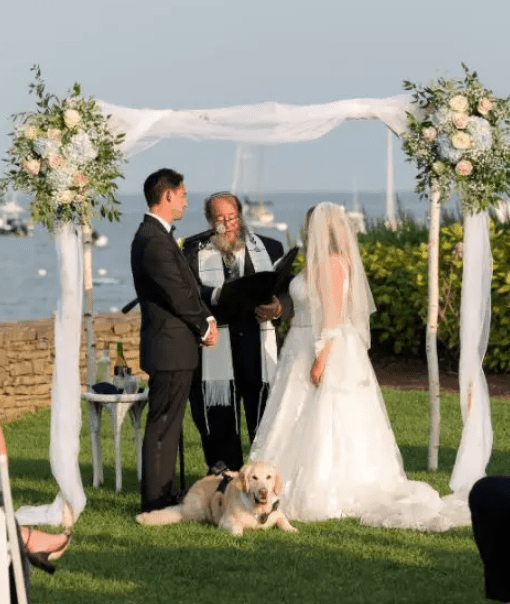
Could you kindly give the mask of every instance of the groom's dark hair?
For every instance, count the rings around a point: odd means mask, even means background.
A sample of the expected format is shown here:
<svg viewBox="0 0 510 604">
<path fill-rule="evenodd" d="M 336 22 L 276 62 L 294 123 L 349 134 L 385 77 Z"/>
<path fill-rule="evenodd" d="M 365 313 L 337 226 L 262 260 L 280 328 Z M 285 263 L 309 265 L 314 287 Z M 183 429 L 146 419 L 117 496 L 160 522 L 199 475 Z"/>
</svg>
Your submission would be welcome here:
<svg viewBox="0 0 510 604">
<path fill-rule="evenodd" d="M 183 175 L 171 169 L 163 168 L 149 175 L 145 181 L 144 186 L 144 194 L 149 208 L 151 208 L 159 203 L 162 195 L 166 189 L 170 189 L 175 190 L 181 185 L 184 179 Z"/>
</svg>

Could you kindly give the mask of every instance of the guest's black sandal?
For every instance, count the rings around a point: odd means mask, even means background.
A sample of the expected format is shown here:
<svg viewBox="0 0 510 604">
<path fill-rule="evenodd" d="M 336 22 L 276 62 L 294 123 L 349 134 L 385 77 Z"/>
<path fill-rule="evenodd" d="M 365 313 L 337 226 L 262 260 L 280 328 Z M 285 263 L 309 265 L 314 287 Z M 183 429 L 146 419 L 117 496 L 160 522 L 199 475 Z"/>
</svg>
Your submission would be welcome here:
<svg viewBox="0 0 510 604">
<path fill-rule="evenodd" d="M 27 547 L 32 529 L 28 526 L 29 534 L 25 545 L 28 561 L 34 566 L 52 575 L 56 571 L 56 567 L 50 561 L 60 558 L 67 548 L 71 539 L 71 532 L 65 529 L 64 534 L 66 534 L 67 538 L 63 545 L 58 549 L 51 552 L 29 552 Z"/>
</svg>

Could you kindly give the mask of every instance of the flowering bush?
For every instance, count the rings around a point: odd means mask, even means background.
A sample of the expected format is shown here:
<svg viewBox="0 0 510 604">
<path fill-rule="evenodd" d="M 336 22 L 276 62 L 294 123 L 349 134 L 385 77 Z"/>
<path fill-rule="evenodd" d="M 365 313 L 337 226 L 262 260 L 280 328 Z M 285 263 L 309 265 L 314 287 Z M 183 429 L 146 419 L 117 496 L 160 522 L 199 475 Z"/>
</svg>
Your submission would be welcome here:
<svg viewBox="0 0 510 604">
<path fill-rule="evenodd" d="M 90 225 L 91 218 L 98 214 L 112 221 L 119 218 L 118 201 L 115 196 L 117 188 L 115 180 L 123 175 L 118 165 L 123 161 L 119 146 L 125 135 L 114 134 L 93 98 L 86 99 L 80 96 L 80 86 L 75 84 L 72 91 L 62 100 L 46 92 L 39 67 L 34 65 L 35 82 L 29 85 L 30 93 L 35 93 L 38 98 L 36 112 L 13 115 L 16 130 L 11 134 L 13 141 L 8 153 L 6 176 L 0 180 L 0 195 L 5 196 L 9 184 L 13 189 L 33 194 L 31 205 L 32 219 L 52 230 L 57 224 L 71 221 Z"/>
<path fill-rule="evenodd" d="M 418 169 L 416 191 L 424 198 L 435 181 L 439 187 L 441 201 L 446 201 L 452 193 L 458 193 L 465 210 L 474 212 L 485 209 L 499 201 L 501 197 L 510 196 L 510 148 L 508 141 L 510 118 L 510 100 L 497 98 L 479 82 L 476 72 L 472 72 L 463 64 L 464 80 L 440 80 L 427 87 L 421 87 L 408 81 L 404 81 L 404 89 L 413 91 L 413 100 L 418 108 L 415 114 L 408 113 L 408 129 L 403 139 L 403 150 L 408 156 L 408 160 L 416 162 Z"/>
</svg>

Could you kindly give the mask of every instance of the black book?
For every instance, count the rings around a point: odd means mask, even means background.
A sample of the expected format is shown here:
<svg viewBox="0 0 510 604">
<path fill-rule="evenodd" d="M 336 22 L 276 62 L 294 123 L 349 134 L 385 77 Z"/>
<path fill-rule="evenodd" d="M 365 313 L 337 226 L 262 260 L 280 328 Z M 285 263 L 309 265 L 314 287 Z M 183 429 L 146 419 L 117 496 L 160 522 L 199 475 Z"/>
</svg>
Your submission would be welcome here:
<svg viewBox="0 0 510 604">
<path fill-rule="evenodd" d="M 291 276 L 292 265 L 299 249 L 295 246 L 275 264 L 275 271 L 263 271 L 228 281 L 223 284 L 218 302 L 214 309 L 215 316 L 220 324 L 235 320 L 254 317 L 254 311 L 257 306 L 270 303 L 273 295 L 277 296 L 287 291 Z"/>
</svg>

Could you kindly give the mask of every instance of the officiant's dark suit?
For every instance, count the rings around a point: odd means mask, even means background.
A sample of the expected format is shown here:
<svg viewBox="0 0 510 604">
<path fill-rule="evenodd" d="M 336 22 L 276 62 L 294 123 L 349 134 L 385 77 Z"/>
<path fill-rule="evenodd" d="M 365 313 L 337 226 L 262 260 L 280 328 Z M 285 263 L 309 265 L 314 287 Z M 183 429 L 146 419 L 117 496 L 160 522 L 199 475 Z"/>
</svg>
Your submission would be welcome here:
<svg viewBox="0 0 510 604">
<path fill-rule="evenodd" d="M 259 323 L 255 315 L 232 319 L 227 314 L 216 317 L 219 325 L 228 323 L 231 345 L 234 380 L 231 405 L 207 407 L 204 401 L 201 363 L 195 373 L 190 393 L 192 417 L 200 433 L 206 462 L 209 468 L 221 461 L 234 471 L 240 469 L 243 464 L 242 445 L 240 435 L 240 402 L 242 398 L 250 441 L 252 442 L 264 410 L 269 390 L 263 386 L 261 360 L 261 336 Z M 213 228 L 218 221 L 229 229 L 240 231 L 242 207 L 237 197 L 227 194 L 214 194 L 206 200 L 205 210 L 206 218 Z M 217 310 L 211 298 L 215 289 L 202 284 L 199 272 L 199 254 L 211 241 L 215 233 L 214 228 L 184 240 L 183 250 L 196 277 L 200 281 L 202 298 L 214 314 Z M 292 304 L 289 294 L 285 294 L 266 307 L 260 307 L 259 320 L 281 320 L 291 316 Z M 271 262 L 275 262 L 284 255 L 283 245 L 276 239 L 256 235 L 266 250 Z M 243 277 L 257 272 L 248 253 L 244 253 Z M 224 279 L 231 279 L 231 269 L 223 263 Z"/>
<path fill-rule="evenodd" d="M 144 191 L 149 208 L 133 239 L 131 250 L 131 265 L 135 288 L 141 309 L 140 350 L 140 366 L 149 376 L 149 408 L 142 452 L 142 478 L 141 485 L 142 511 L 159 509 L 176 503 L 175 466 L 184 408 L 188 397 L 193 371 L 198 364 L 200 343 L 206 335 L 210 337 L 209 318 L 212 314 L 201 299 L 198 285 L 171 232 L 171 222 L 181 217 L 186 205 L 186 195 L 182 175 L 167 169 L 151 174 L 145 182 Z M 210 339 L 205 344 L 214 344 Z"/>
</svg>

